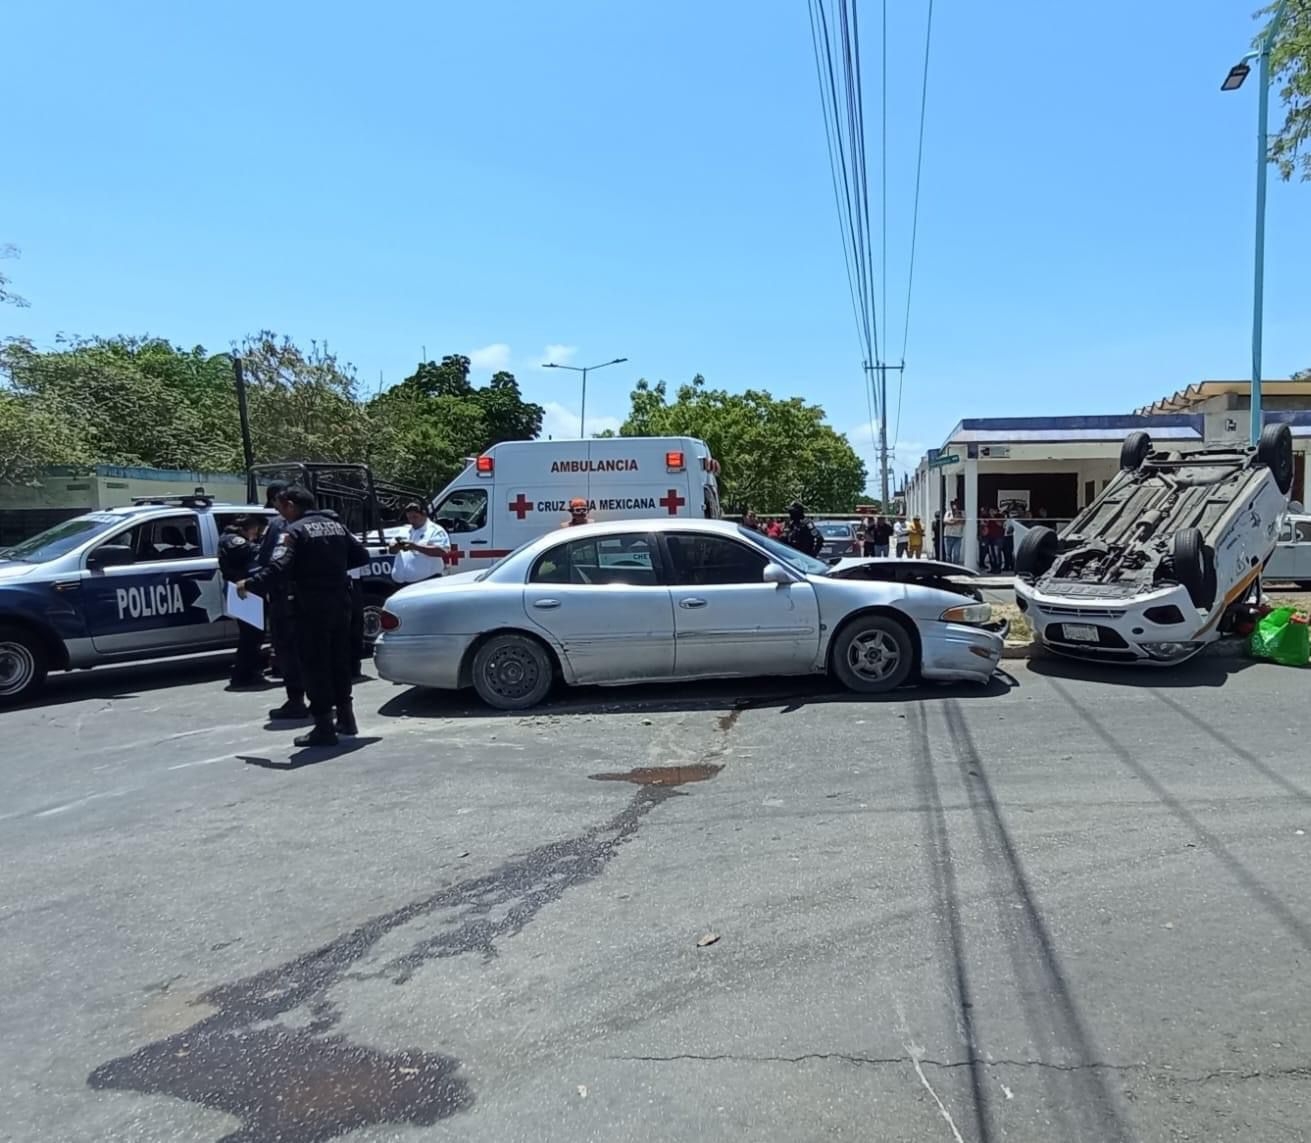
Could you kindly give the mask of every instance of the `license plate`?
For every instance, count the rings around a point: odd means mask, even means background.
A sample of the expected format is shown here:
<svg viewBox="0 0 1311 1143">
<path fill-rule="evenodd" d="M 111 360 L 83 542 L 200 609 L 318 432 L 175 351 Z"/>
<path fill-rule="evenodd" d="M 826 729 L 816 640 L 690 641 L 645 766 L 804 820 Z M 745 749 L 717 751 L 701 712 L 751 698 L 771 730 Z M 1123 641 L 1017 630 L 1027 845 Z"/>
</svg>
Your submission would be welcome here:
<svg viewBox="0 0 1311 1143">
<path fill-rule="evenodd" d="M 1069 641 L 1074 642 L 1097 643 L 1099 640 L 1097 628 L 1093 625 L 1071 624 L 1062 624 L 1064 637 Z"/>
</svg>

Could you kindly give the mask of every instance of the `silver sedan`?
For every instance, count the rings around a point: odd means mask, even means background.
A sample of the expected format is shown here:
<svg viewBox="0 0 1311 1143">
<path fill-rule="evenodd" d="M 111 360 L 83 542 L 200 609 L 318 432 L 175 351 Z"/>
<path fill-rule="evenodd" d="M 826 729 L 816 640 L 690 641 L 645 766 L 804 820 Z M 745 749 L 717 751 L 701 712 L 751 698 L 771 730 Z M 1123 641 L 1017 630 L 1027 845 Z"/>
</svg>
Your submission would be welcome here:
<svg viewBox="0 0 1311 1143">
<path fill-rule="evenodd" d="M 730 522 L 669 520 L 605 522 L 557 531 L 529 543 L 486 571 L 455 575 L 406 587 L 388 599 L 374 658 L 379 675 L 392 682 L 452 690 L 471 685 L 488 705 L 507 710 L 527 709 L 542 701 L 558 678 L 569 684 L 620 684 L 746 676 L 792 676 L 829 673 L 854 692 L 873 694 L 889 691 L 912 679 L 989 681 L 1002 653 L 1004 631 L 974 590 L 947 578 L 972 575 L 965 568 L 928 561 L 847 559 L 831 566 Z"/>
</svg>

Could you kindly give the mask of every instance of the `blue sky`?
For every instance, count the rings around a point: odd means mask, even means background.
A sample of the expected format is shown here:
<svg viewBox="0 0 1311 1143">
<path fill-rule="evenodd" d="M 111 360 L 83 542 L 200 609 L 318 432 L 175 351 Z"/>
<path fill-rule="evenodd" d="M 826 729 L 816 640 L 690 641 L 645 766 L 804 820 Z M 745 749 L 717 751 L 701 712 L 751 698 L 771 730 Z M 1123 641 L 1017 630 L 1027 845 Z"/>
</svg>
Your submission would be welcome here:
<svg viewBox="0 0 1311 1143">
<path fill-rule="evenodd" d="M 549 351 L 580 363 L 630 357 L 589 381 L 589 430 L 617 423 L 637 376 L 680 382 L 701 371 L 713 385 L 817 400 L 868 458 L 871 451 L 858 347 L 839 245 L 804 0 L 704 0 L 342 4 L 326 2 L 192 4 L 50 0 L 0 11 L 6 144 L 0 186 L 0 241 L 20 245 L 23 260 L 5 266 L 32 308 L 0 313 L 0 332 L 50 342 L 57 333 L 150 333 L 217 348 L 259 327 L 327 341 L 372 385 L 402 379 L 421 355 L 466 352 L 483 368 L 513 368 L 558 435 L 577 428 L 577 378 L 535 368 Z M 963 416 L 1124 411 L 1201 378 L 1248 376 L 1256 90 L 1222 96 L 1217 85 L 1253 35 L 1252 0 L 1109 0 L 1101 5 L 937 0 L 915 285 L 898 441 L 901 468 Z M 1311 366 L 1311 187 L 1272 178 L 1270 195 L 1265 358 L 1267 377 Z M 889 0 L 889 323 L 900 346 L 925 0 Z M 863 3 L 871 185 L 878 187 L 878 4 Z"/>
</svg>

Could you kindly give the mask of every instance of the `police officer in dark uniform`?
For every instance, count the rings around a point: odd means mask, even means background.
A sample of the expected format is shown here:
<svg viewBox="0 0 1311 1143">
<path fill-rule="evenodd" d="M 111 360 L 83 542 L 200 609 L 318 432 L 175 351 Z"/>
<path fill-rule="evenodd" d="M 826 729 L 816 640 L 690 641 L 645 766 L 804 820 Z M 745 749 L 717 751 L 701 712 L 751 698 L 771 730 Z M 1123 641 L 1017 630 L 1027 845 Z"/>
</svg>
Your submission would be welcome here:
<svg viewBox="0 0 1311 1143">
<path fill-rule="evenodd" d="M 288 589 L 294 642 L 314 724 L 312 731 L 293 740 L 298 747 L 335 746 L 339 736 L 358 734 L 352 703 L 352 672 L 350 570 L 368 563 L 368 552 L 335 516 L 318 510 L 313 496 L 305 489 L 293 486 L 280 494 L 277 507 L 287 522 L 269 563 L 237 587 L 239 593 L 252 592 L 265 597 L 281 583 Z"/>
<path fill-rule="evenodd" d="M 268 629 L 276 666 L 283 680 L 287 698 L 283 705 L 268 712 L 271 720 L 301 721 L 308 718 L 310 713 L 305 701 L 305 691 L 294 641 L 292 613 L 285 583 L 275 579 L 265 597 Z M 289 486 L 284 481 L 271 481 L 267 487 L 266 507 L 278 510 L 279 515 L 273 519 L 262 537 L 257 562 L 261 568 L 270 564 L 288 520 L 280 514 L 279 499 Z"/>
<path fill-rule="evenodd" d="M 259 515 L 240 516 L 225 528 L 219 542 L 218 560 L 220 572 L 225 583 L 235 584 L 245 580 L 256 570 L 259 547 L 258 538 L 265 519 Z M 264 629 L 238 621 L 238 643 L 235 662 L 228 689 L 243 689 L 259 686 L 261 681 L 259 658 L 264 636 Z"/>
</svg>

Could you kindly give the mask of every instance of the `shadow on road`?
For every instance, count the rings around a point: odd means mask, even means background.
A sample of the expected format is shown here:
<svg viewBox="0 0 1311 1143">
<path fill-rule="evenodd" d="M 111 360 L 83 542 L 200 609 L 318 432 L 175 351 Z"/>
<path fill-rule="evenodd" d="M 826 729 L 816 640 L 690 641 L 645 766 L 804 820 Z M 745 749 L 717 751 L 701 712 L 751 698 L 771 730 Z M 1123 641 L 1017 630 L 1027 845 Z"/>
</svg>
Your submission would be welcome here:
<svg viewBox="0 0 1311 1143">
<path fill-rule="evenodd" d="M 32 700 L 3 709 L 10 710 L 35 709 L 93 700 L 128 699 L 159 689 L 220 680 L 231 672 L 232 652 L 218 652 L 183 658 L 126 664 L 52 674 L 43 690 Z"/>
<path fill-rule="evenodd" d="M 283 759 L 275 759 L 263 756 L 247 755 L 237 755 L 238 760 L 246 764 L 260 768 L 276 770 L 292 770 L 333 760 L 358 751 L 381 741 L 379 736 L 342 739 L 336 746 L 326 747 L 309 747 L 298 749 Z"/>
<path fill-rule="evenodd" d="M 1013 676 L 999 672 L 985 687 L 974 684 L 918 684 L 880 695 L 860 695 L 849 692 L 825 677 L 656 684 L 615 688 L 592 687 L 558 688 L 549 701 L 526 711 L 498 711 L 482 703 L 471 690 L 456 692 L 408 688 L 382 705 L 378 712 L 385 717 L 470 718 L 685 712 L 736 708 L 776 709 L 785 714 L 818 704 L 875 704 L 923 700 L 996 698 L 1019 685 Z"/>
<path fill-rule="evenodd" d="M 1214 687 L 1224 686 L 1230 677 L 1260 664 L 1246 658 L 1225 658 L 1203 655 L 1178 666 L 1105 665 L 1048 655 L 1031 657 L 1027 667 L 1032 673 L 1050 678 L 1089 682 L 1126 687 L 1141 687 L 1150 689 Z"/>
</svg>

